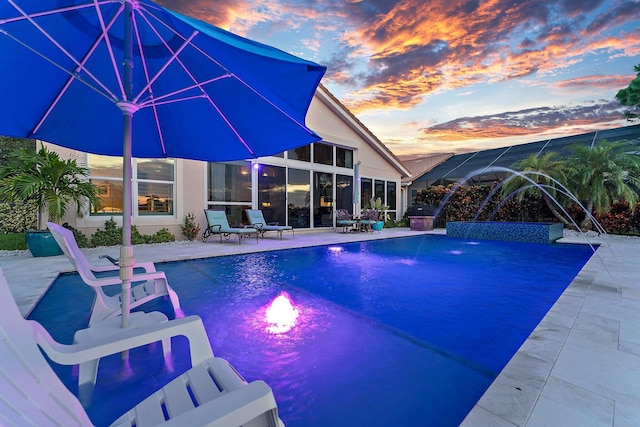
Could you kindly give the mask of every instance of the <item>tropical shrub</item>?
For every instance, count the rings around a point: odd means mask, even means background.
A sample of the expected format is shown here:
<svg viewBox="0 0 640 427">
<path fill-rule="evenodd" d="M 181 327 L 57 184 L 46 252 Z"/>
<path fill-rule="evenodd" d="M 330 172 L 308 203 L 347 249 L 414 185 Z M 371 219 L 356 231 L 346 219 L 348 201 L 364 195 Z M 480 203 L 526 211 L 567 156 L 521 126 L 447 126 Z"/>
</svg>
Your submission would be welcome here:
<svg viewBox="0 0 640 427">
<path fill-rule="evenodd" d="M 200 230 L 200 226 L 195 220 L 195 214 L 192 212 L 188 212 L 185 216 L 184 224 L 180 225 L 183 234 L 189 241 L 193 241 L 197 237 Z"/>
</svg>

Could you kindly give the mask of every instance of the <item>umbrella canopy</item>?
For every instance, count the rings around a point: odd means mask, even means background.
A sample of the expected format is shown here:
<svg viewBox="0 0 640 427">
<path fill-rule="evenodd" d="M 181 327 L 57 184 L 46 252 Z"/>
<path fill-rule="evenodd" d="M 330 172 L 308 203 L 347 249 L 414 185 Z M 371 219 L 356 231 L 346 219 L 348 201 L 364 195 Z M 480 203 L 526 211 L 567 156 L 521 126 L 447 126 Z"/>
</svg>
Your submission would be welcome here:
<svg viewBox="0 0 640 427">
<path fill-rule="evenodd" d="M 4 96 L 0 108 L 0 135 L 34 138 L 89 153 L 123 156 L 123 244 L 120 260 L 123 283 L 123 327 L 127 324 L 130 279 L 134 261 L 131 243 L 131 157 L 154 158 L 174 157 L 210 161 L 238 160 L 274 154 L 319 140 L 318 136 L 305 126 L 305 116 L 316 88 L 326 69 L 312 62 L 301 59 L 271 47 L 245 39 L 218 28 L 163 8 L 148 0 L 9 0 L 0 3 L 0 92 Z"/>
</svg>

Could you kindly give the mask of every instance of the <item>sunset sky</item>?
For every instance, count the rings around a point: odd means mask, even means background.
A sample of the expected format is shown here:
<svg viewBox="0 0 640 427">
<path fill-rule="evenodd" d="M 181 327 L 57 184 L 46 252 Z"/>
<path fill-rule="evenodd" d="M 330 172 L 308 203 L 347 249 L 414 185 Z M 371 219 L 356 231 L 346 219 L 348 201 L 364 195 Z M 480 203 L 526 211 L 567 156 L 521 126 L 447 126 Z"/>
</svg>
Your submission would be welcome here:
<svg viewBox="0 0 640 427">
<path fill-rule="evenodd" d="M 160 4 L 242 35 L 327 66 L 323 84 L 396 154 L 404 158 L 443 152 L 461 153 L 628 125 L 614 96 L 635 77 L 634 65 L 640 64 L 640 0 L 467 0 L 372 0 L 155 0 Z"/>
</svg>

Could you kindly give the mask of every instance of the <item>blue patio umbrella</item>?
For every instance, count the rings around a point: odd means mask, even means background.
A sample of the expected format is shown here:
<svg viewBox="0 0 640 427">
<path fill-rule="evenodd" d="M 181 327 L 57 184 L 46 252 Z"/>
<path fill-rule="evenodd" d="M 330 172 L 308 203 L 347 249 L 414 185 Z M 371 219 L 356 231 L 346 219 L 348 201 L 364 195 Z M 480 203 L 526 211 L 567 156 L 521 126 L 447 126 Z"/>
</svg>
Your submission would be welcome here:
<svg viewBox="0 0 640 427">
<path fill-rule="evenodd" d="M 319 136 L 305 126 L 305 117 L 314 93 L 326 69 L 312 62 L 301 59 L 269 46 L 248 40 L 208 24 L 163 8 L 149 0 L 8 0 L 0 3 L 0 95 L 0 135 L 33 138 L 85 152 L 123 157 L 123 238 L 120 261 L 123 284 L 123 328 L 128 323 L 130 278 L 134 261 L 131 240 L 131 157 L 150 158 L 174 157 L 210 161 L 239 160 L 274 154 L 319 140 Z"/>
</svg>

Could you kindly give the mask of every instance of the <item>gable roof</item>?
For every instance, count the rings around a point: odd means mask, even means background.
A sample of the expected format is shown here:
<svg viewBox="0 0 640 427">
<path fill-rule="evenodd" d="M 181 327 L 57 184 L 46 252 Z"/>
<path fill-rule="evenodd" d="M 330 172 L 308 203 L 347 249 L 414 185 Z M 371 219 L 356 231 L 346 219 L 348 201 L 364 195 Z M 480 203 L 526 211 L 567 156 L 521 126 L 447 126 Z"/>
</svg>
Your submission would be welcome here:
<svg viewBox="0 0 640 427">
<path fill-rule="evenodd" d="M 400 159 L 393 154 L 388 148 L 337 99 L 324 85 L 319 84 L 316 94 L 320 100 L 346 124 L 373 148 L 379 154 L 384 158 L 401 174 L 402 178 L 409 177 L 411 174 Z"/>
</svg>

